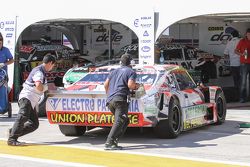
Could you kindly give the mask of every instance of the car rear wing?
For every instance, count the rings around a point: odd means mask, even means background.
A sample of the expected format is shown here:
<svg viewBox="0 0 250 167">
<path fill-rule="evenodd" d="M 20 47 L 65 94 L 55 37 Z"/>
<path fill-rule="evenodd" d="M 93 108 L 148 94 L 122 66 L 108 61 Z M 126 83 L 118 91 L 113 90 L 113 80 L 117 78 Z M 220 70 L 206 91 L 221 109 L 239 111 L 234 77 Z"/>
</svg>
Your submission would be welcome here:
<svg viewBox="0 0 250 167">
<path fill-rule="evenodd" d="M 60 95 L 58 96 L 71 95 L 104 95 L 107 93 L 104 91 L 81 91 L 73 90 L 75 91 L 63 90 L 52 90 L 50 91 L 46 94 L 50 97 Z"/>
</svg>

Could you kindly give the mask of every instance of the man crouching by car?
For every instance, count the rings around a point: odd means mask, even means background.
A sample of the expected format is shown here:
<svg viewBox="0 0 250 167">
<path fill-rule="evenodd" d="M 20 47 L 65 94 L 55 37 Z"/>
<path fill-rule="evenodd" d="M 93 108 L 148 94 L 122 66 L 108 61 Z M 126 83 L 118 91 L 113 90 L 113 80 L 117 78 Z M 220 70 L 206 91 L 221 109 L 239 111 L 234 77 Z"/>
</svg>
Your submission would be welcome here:
<svg viewBox="0 0 250 167">
<path fill-rule="evenodd" d="M 13 146 L 19 146 L 24 144 L 20 142 L 17 139 L 21 136 L 25 135 L 32 132 L 38 128 L 39 124 L 38 116 L 35 107 L 38 103 L 40 98 L 47 89 L 48 91 L 47 80 L 45 76 L 45 72 L 51 71 L 53 68 L 55 64 L 56 60 L 55 56 L 49 54 L 44 56 L 43 60 L 43 64 L 40 65 L 32 69 L 26 81 L 24 82 L 22 91 L 20 92 L 18 104 L 19 106 L 19 111 L 18 116 L 13 126 L 9 131 L 9 137 L 7 143 L 8 145 Z"/>
</svg>

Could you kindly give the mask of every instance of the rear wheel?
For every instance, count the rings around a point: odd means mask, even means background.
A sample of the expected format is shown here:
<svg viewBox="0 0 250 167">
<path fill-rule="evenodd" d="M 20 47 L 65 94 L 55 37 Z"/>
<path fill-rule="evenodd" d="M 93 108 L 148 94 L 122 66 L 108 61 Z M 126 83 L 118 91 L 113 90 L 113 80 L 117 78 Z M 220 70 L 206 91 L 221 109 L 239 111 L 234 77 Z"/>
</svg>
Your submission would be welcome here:
<svg viewBox="0 0 250 167">
<path fill-rule="evenodd" d="M 180 134 L 182 125 L 181 115 L 181 111 L 179 103 L 177 99 L 176 98 L 172 98 L 170 101 L 169 106 L 169 110 L 168 119 L 159 121 L 159 122 L 155 128 L 154 129 L 154 130 L 156 134 L 159 138 L 175 138 Z"/>
<path fill-rule="evenodd" d="M 226 116 L 226 102 L 224 94 L 221 90 L 220 90 L 216 92 L 215 103 L 216 101 L 217 116 L 217 120 L 216 124 L 220 125 L 220 124 L 224 123 Z"/>
<path fill-rule="evenodd" d="M 86 129 L 86 128 L 85 126 L 81 126 L 67 125 L 59 125 L 59 128 L 62 133 L 66 136 L 81 136 L 85 133 Z"/>
</svg>

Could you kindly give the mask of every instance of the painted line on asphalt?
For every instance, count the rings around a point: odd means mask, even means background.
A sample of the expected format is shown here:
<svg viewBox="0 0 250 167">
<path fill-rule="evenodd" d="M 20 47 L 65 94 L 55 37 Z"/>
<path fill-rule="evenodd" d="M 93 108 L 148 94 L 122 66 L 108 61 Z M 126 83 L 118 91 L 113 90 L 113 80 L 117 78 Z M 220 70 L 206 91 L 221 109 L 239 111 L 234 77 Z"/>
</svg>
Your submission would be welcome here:
<svg viewBox="0 0 250 167">
<path fill-rule="evenodd" d="M 67 162 L 52 160 L 42 159 L 38 158 L 34 158 L 23 156 L 12 155 L 6 154 L 0 154 L 0 158 L 11 159 L 25 161 L 29 161 L 42 163 L 47 164 L 56 165 L 72 167 L 105 167 L 103 166 L 92 165 L 86 164 L 81 164 L 77 163 Z"/>
<path fill-rule="evenodd" d="M 200 166 L 223 167 L 227 167 L 250 166 L 250 164 L 239 163 L 231 162 L 218 161 L 216 162 L 212 160 L 211 161 L 197 158 L 191 158 L 175 156 L 168 155 L 164 155 L 160 156 L 157 154 L 135 153 L 133 152 L 122 150 L 124 151 L 110 151 L 98 150 L 96 149 L 76 146 L 72 147 L 63 145 L 48 145 L 41 143 L 31 143 L 27 146 L 19 147 L 7 146 L 6 141 L 0 141 L 0 153 L 6 155 L 12 155 L 30 157 L 35 158 L 52 160 L 59 161 L 66 161 L 71 163 L 84 164 L 91 164 L 101 166 L 131 166 L 142 167 L 153 166 L 157 167 L 166 164 L 166 166 L 177 166 L 196 167 Z"/>
</svg>

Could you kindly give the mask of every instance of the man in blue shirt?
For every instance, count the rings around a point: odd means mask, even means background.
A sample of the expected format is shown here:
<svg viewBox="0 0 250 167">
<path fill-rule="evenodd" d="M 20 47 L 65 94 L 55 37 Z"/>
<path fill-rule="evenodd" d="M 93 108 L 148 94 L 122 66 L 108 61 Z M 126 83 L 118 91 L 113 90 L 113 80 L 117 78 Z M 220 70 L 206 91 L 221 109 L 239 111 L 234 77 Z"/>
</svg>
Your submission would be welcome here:
<svg viewBox="0 0 250 167">
<path fill-rule="evenodd" d="M 128 54 L 124 54 L 121 58 L 121 67 L 111 72 L 104 84 L 105 89 L 108 96 L 107 99 L 107 105 L 110 110 L 114 115 L 114 122 L 109 134 L 107 140 L 105 144 L 105 150 L 119 150 L 123 148 L 119 146 L 118 145 L 118 141 L 119 137 L 121 137 L 125 131 L 129 123 L 128 113 L 129 101 L 128 97 L 130 94 L 130 90 L 135 90 L 139 88 L 139 84 L 136 83 L 136 74 L 134 70 L 132 69 L 130 64 L 131 60 L 131 56 Z"/>
<path fill-rule="evenodd" d="M 3 44 L 3 37 L 1 33 L 0 34 L 0 69 L 4 69 L 8 75 L 7 70 L 7 65 L 9 65 L 13 63 L 14 62 L 13 57 L 11 53 L 8 48 L 4 47 Z"/>
</svg>

